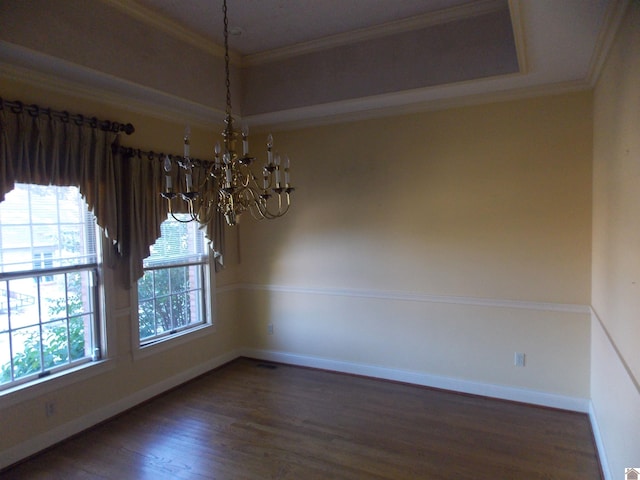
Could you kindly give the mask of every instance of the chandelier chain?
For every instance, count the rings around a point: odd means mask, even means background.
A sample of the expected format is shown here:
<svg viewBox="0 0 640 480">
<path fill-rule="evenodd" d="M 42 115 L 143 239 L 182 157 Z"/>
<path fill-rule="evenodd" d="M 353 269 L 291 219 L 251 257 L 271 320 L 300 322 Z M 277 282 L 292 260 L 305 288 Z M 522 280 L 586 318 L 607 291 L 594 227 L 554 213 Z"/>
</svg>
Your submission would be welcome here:
<svg viewBox="0 0 640 480">
<path fill-rule="evenodd" d="M 226 0 L 223 0 L 224 28 L 225 67 L 226 89 L 226 114 L 228 118 L 230 118 L 232 109 L 231 101 L 230 84 L 230 61 L 228 41 L 228 23 L 227 8 L 227 4 Z"/>
</svg>

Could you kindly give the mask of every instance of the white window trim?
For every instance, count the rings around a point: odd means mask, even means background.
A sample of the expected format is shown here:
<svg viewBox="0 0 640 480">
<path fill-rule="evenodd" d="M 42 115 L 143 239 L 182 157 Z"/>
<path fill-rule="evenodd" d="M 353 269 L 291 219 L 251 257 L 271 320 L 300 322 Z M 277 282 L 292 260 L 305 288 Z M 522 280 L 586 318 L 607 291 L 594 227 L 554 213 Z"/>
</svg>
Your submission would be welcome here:
<svg viewBox="0 0 640 480">
<path fill-rule="evenodd" d="M 53 392 L 59 391 L 72 385 L 105 373 L 115 368 L 115 362 L 111 359 L 106 359 L 83 364 L 82 365 L 49 375 L 46 377 L 3 390 L 0 394 L 0 410 L 17 404 L 34 399 Z"/>
<path fill-rule="evenodd" d="M 207 258 L 207 272 L 204 288 L 205 300 L 204 314 L 206 318 L 205 323 L 158 340 L 145 345 L 140 345 L 138 307 L 138 294 L 137 281 L 135 288 L 131 288 L 130 300 L 131 350 L 134 361 L 140 359 L 152 356 L 169 350 L 204 337 L 217 333 L 216 320 L 214 316 L 216 309 L 215 278 L 214 257 L 213 252 L 209 250 Z"/>
<path fill-rule="evenodd" d="M 96 226 L 99 239 L 99 249 L 97 253 L 98 263 L 98 273 L 99 304 L 101 347 L 101 359 L 82 364 L 76 367 L 69 368 L 32 381 L 20 384 L 0 391 L 0 410 L 27 401 L 64 389 L 76 383 L 87 380 L 113 370 L 117 366 L 114 360 L 116 356 L 115 319 L 112 302 L 108 301 L 109 293 L 114 291 L 114 274 L 112 270 L 104 267 L 103 256 L 104 249 L 109 247 L 111 243 L 106 237 L 102 228 Z"/>
</svg>

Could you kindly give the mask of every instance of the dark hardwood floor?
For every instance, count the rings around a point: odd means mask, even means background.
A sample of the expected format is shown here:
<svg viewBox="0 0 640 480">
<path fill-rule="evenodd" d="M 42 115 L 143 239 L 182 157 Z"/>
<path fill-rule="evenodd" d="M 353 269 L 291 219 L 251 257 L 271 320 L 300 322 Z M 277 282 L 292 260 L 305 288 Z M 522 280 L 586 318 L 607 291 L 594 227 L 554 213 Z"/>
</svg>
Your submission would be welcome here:
<svg viewBox="0 0 640 480">
<path fill-rule="evenodd" d="M 283 365 L 273 368 L 258 361 L 240 359 L 69 440 L 0 474 L 2 479 L 290 479 L 301 480 L 324 479 L 527 479 L 582 480 L 602 478 L 587 415 L 429 389 L 402 384 Z"/>
</svg>

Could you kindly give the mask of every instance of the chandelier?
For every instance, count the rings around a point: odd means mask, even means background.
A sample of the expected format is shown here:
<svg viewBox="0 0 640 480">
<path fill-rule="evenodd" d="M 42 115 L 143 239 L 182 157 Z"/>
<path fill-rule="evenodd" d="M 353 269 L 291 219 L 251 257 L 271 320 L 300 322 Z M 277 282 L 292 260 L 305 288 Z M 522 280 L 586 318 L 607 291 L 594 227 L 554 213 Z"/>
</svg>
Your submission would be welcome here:
<svg viewBox="0 0 640 480">
<path fill-rule="evenodd" d="M 294 190 L 290 183 L 290 160 L 286 155 L 281 158 L 279 154 L 273 150 L 273 138 L 271 134 L 266 137 L 267 159 L 262 169 L 256 172 L 255 159 L 249 152 L 248 128 L 244 127 L 239 131 L 235 129 L 231 106 L 227 3 L 223 0 L 226 95 L 225 127 L 222 133 L 223 145 L 216 143 L 214 150 L 214 161 L 194 161 L 190 156 L 190 127 L 185 128 L 183 158 L 166 156 L 163 163 L 166 190 L 160 194 L 168 203 L 169 213 L 180 222 L 196 221 L 202 224 L 207 224 L 212 221 L 217 211 L 223 214 L 228 225 L 235 226 L 240 215 L 248 210 L 255 219 L 275 219 L 287 213 L 290 205 L 290 195 Z M 178 192 L 174 191 L 172 170 L 178 167 L 178 176 L 183 175 L 184 181 L 178 182 L 185 190 Z M 240 140 L 242 147 L 242 155 L 235 149 Z M 189 215 L 176 217 L 176 213 L 186 211 Z M 200 169 L 200 175 L 195 175 L 194 168 Z M 175 205 L 176 201 L 183 204 Z"/>
</svg>

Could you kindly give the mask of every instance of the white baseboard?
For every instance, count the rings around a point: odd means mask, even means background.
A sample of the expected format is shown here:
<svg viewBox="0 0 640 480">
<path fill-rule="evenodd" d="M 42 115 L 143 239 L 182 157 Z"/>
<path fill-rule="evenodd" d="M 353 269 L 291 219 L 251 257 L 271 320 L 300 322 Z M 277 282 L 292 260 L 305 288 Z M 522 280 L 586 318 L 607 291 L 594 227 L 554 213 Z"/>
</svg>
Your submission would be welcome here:
<svg viewBox="0 0 640 480">
<path fill-rule="evenodd" d="M 235 359 L 239 356 L 239 352 L 234 350 L 214 358 L 202 364 L 136 392 L 111 404 L 107 405 L 37 436 L 29 439 L 6 450 L 0 452 L 0 469 L 4 468 L 30 456 L 121 413 L 164 392 L 182 384 L 194 378 Z"/>
<path fill-rule="evenodd" d="M 571 397 L 524 389 L 483 383 L 410 371 L 282 352 L 244 348 L 229 352 L 117 401 L 12 447 L 0 453 L 0 469 L 8 466 L 30 456 L 160 394 L 241 356 L 264 360 L 389 380 L 514 401 L 581 412 L 590 414 L 600 455 L 604 451 L 601 446 L 593 412 L 587 399 Z M 603 467 L 606 472 L 604 459 L 601 455 Z"/>
<path fill-rule="evenodd" d="M 604 480 L 613 480 L 609 467 L 603 440 L 601 436 L 596 414 L 594 408 L 593 403 L 589 400 L 589 417 L 600 463 L 604 477 Z"/>
<path fill-rule="evenodd" d="M 569 410 L 584 413 L 589 413 L 589 400 L 584 398 L 571 397 L 532 390 L 478 382 L 405 370 L 394 369 L 372 365 L 362 364 L 276 351 L 249 349 L 240 349 L 241 356 L 263 360 L 365 376 L 460 392 L 554 408 Z"/>
</svg>

